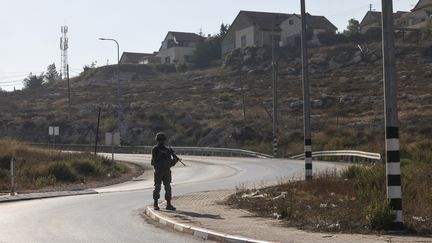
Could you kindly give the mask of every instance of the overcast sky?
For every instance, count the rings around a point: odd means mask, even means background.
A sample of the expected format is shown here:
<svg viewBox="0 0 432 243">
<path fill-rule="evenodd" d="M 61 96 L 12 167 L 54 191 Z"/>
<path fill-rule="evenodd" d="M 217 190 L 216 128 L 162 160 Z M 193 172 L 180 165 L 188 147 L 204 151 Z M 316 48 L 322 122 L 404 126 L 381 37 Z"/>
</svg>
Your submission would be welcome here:
<svg viewBox="0 0 432 243">
<path fill-rule="evenodd" d="M 53 63 L 60 67 L 60 58 L 59 39 L 61 35 L 60 26 L 65 25 L 69 26 L 69 63 L 72 76 L 81 72 L 84 65 L 97 61 L 97 66 L 116 63 L 116 49 L 114 42 L 104 41 L 99 41 L 98 37 L 114 38 L 120 42 L 120 51 L 141 52 L 152 52 L 158 50 L 161 42 L 169 30 L 177 31 L 199 32 L 201 28 L 205 34 L 212 34 L 217 33 L 222 22 L 230 24 L 234 19 L 240 10 L 296 13 L 300 12 L 299 0 L 162 0 L 17 0 L 0 0 L 0 87 L 7 90 L 12 90 L 14 86 L 21 88 L 23 78 L 31 72 L 38 74 L 44 71 L 49 64 Z M 361 20 L 371 4 L 375 10 L 381 10 L 381 0 L 306 0 L 307 11 L 315 15 L 324 15 L 342 31 L 351 17 Z M 418 0 L 394 0 L 394 10 L 408 11 L 416 4 Z"/>
</svg>

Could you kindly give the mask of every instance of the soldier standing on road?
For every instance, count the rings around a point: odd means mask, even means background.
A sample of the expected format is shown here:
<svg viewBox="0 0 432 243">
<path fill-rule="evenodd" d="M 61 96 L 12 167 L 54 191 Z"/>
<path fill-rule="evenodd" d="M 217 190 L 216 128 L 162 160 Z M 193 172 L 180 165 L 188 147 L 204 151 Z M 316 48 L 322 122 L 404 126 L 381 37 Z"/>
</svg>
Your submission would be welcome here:
<svg viewBox="0 0 432 243">
<path fill-rule="evenodd" d="M 154 206 L 154 210 L 159 210 L 158 201 L 160 197 L 161 185 L 163 182 L 165 191 L 165 199 L 167 202 L 166 210 L 177 210 L 171 203 L 171 196 L 172 198 L 171 189 L 171 172 L 170 168 L 174 166 L 178 161 L 178 160 L 173 157 L 173 151 L 165 146 L 165 143 L 167 139 L 165 133 L 159 132 L 156 136 L 157 145 L 152 148 L 152 156 L 151 165 L 155 168 L 154 177 L 154 185 L 155 187 L 153 192 Z"/>
</svg>

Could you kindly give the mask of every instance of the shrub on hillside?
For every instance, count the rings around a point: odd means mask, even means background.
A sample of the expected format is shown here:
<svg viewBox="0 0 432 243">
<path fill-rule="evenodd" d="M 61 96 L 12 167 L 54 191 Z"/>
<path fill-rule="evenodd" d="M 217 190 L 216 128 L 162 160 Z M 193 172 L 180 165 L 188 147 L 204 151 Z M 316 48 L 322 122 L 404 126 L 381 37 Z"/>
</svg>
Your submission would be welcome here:
<svg viewBox="0 0 432 243">
<path fill-rule="evenodd" d="M 179 73 L 185 73 L 188 69 L 188 65 L 186 63 L 182 62 L 181 62 L 177 64 L 176 65 L 176 71 Z"/>
<path fill-rule="evenodd" d="M 115 171 L 121 173 L 126 173 L 130 171 L 130 169 L 127 165 L 123 164 L 116 163 L 114 166 Z"/>
<path fill-rule="evenodd" d="M 346 43 L 348 42 L 348 38 L 344 35 L 340 34 L 328 33 L 329 32 L 318 33 L 317 37 L 319 41 L 322 45 L 334 45 L 339 44 Z"/>
<path fill-rule="evenodd" d="M 385 230 L 390 228 L 393 222 L 396 218 L 395 212 L 391 209 L 390 204 L 390 202 L 386 199 L 384 200 L 378 200 L 372 201 L 372 202 L 366 209 L 366 218 L 368 221 L 371 228 L 375 230 Z"/>
<path fill-rule="evenodd" d="M 48 167 L 48 174 L 51 175 L 55 176 L 55 177 L 58 181 L 67 182 L 72 182 L 77 180 L 77 178 L 76 176 L 71 169 L 66 163 L 59 162 L 55 162 Z"/>
<path fill-rule="evenodd" d="M 365 173 L 366 168 L 362 166 L 354 165 L 352 165 L 343 170 L 341 175 L 342 175 L 343 178 L 350 179 L 358 178 L 364 173 Z"/>
<path fill-rule="evenodd" d="M 0 168 L 0 180 L 2 180 L 8 178 L 9 174 L 9 171 L 4 169 Z"/>
<path fill-rule="evenodd" d="M 72 162 L 72 166 L 75 170 L 75 171 L 81 175 L 88 176 L 99 176 L 103 175 L 103 169 L 97 164 L 93 161 L 89 159 L 80 159 L 82 160 L 77 160 Z"/>
<path fill-rule="evenodd" d="M 176 71 L 175 65 L 167 64 L 159 64 L 155 66 L 156 70 L 162 73 L 175 73 Z"/>
<path fill-rule="evenodd" d="M 43 187 L 53 185 L 57 182 L 55 181 L 57 181 L 55 176 L 51 174 L 47 176 L 41 176 L 36 179 L 35 184 L 38 187 Z"/>
<path fill-rule="evenodd" d="M 412 161 L 417 162 L 432 163 L 432 139 L 428 139 L 408 144 L 405 148 L 403 152 L 405 156 L 411 159 Z"/>
<path fill-rule="evenodd" d="M 4 156 L 0 156 L 0 169 L 4 169 L 9 170 L 10 168 L 10 162 L 12 157 L 9 155 L 2 155 Z"/>
<path fill-rule="evenodd" d="M 237 48 L 225 55 L 224 60 L 224 66 L 229 66 L 233 65 L 238 64 L 242 61 L 241 54 L 241 49 L 239 48 Z"/>
</svg>

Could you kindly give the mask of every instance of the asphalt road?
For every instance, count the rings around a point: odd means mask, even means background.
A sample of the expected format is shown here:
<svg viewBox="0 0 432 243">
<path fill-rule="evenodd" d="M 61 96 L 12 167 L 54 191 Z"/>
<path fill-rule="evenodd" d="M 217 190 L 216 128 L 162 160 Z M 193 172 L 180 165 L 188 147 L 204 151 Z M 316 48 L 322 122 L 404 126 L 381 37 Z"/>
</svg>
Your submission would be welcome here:
<svg viewBox="0 0 432 243">
<path fill-rule="evenodd" d="M 131 182 L 124 183 L 119 185 L 96 189 L 100 194 L 17 202 L 0 204 L 0 242 L 144 242 L 199 242 L 201 241 L 186 235 L 171 232 L 148 223 L 141 215 L 145 206 L 152 203 L 152 171 L 147 171 L 144 175 Z M 296 177 L 302 177 L 304 173 L 304 161 L 298 161 L 275 159 L 239 158 L 195 157 L 183 157 L 184 162 L 189 166 L 185 167 L 178 165 L 173 169 L 173 196 L 191 192 L 249 186 L 261 186 Z M 149 155 L 119 155 L 115 159 L 150 165 Z M 338 169 L 344 166 L 330 163 L 325 163 L 314 162 L 314 168 L 315 172 Z"/>
</svg>

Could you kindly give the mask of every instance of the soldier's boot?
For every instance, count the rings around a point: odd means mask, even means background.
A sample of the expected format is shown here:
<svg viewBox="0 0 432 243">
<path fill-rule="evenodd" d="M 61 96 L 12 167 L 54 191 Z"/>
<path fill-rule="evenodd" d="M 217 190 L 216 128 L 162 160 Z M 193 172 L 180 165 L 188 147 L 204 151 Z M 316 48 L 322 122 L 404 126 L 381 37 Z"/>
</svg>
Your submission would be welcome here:
<svg viewBox="0 0 432 243">
<path fill-rule="evenodd" d="M 167 204 L 166 208 L 167 210 L 176 211 L 176 208 L 171 204 L 171 200 L 167 200 Z"/>
<path fill-rule="evenodd" d="M 160 210 L 159 206 L 158 205 L 158 200 L 154 200 L 154 210 Z"/>
</svg>

